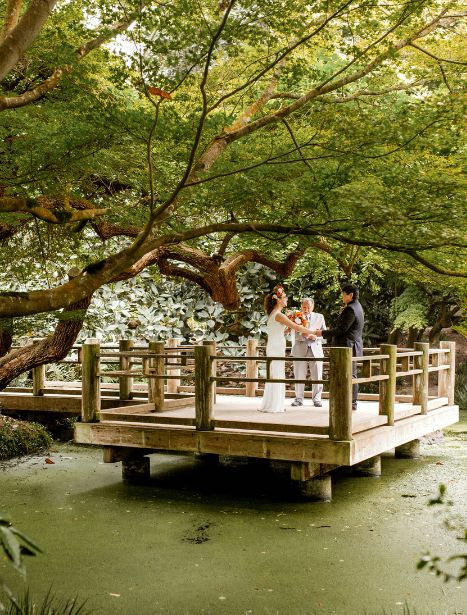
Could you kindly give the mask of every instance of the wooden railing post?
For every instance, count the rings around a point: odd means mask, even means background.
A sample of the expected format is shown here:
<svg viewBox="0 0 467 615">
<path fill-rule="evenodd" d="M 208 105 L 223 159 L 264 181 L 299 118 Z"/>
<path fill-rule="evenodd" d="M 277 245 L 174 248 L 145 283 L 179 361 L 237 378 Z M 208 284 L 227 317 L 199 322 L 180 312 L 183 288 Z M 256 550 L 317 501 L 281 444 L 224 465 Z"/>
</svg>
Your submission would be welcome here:
<svg viewBox="0 0 467 615">
<path fill-rule="evenodd" d="M 100 348 L 99 341 L 94 338 L 90 338 L 83 344 L 82 363 L 82 393 L 81 416 L 82 422 L 97 422 L 99 414 L 101 402 L 100 397 L 100 360 L 99 356 Z"/>
<path fill-rule="evenodd" d="M 121 376 L 119 379 L 119 398 L 122 400 L 128 400 L 132 399 L 133 378 L 128 376 Z M 131 351 L 134 345 L 133 340 L 120 339 L 119 342 L 119 352 L 126 352 Z M 121 356 L 119 359 L 119 367 L 120 371 L 126 371 L 131 369 L 131 358 L 127 356 Z"/>
<path fill-rule="evenodd" d="M 211 382 L 210 378 L 213 374 L 213 362 L 210 357 L 214 354 L 213 344 L 204 344 L 195 348 L 195 402 L 196 424 L 196 429 L 201 430 L 213 430 L 213 424 L 212 420 L 215 390 L 215 382 Z"/>
<path fill-rule="evenodd" d="M 173 394 L 177 394 L 179 389 L 180 383 L 180 379 L 175 378 L 171 378 L 167 380 L 167 393 Z M 181 338 L 170 338 L 167 342 L 167 348 L 170 349 L 178 347 L 181 344 L 182 340 Z M 180 362 L 180 352 L 169 351 L 168 356 L 168 362 L 171 363 L 176 362 L 174 361 Z M 180 376 L 180 368 L 176 367 L 167 368 L 167 375 L 176 376 Z"/>
<path fill-rule="evenodd" d="M 257 361 L 253 359 L 246 362 L 246 378 L 258 378 L 258 366 Z M 258 339 L 248 339 L 246 349 L 246 356 L 254 357 L 258 356 Z M 245 391 L 245 395 L 248 397 L 255 397 L 258 386 L 258 382 L 246 382 Z"/>
<path fill-rule="evenodd" d="M 372 361 L 371 359 L 362 362 L 362 366 L 361 375 L 362 378 L 370 378 L 372 375 Z"/>
<path fill-rule="evenodd" d="M 396 385 L 397 345 L 388 344 L 381 344 L 380 348 L 381 354 L 389 355 L 388 359 L 381 359 L 381 363 L 380 374 L 389 376 L 388 380 L 380 381 L 379 386 L 379 415 L 387 415 L 388 425 L 394 425 L 394 412 Z"/>
<path fill-rule="evenodd" d="M 429 364 L 429 344 L 424 342 L 415 342 L 414 347 L 414 351 L 421 351 L 423 355 L 414 357 L 414 368 L 423 370 L 421 374 L 415 374 L 414 379 L 413 402 L 414 405 L 420 405 L 421 409 L 421 414 L 427 414 L 428 410 L 428 398 L 429 376 L 428 368 Z"/>
<path fill-rule="evenodd" d="M 211 354 L 215 356 L 217 353 L 216 342 L 213 340 L 204 340 L 203 345 L 211 347 Z M 211 376 L 216 376 L 217 370 L 217 364 L 215 360 L 211 360 Z M 215 381 L 213 384 L 213 403 L 217 402 L 216 401 L 217 389 L 217 384 Z"/>
<path fill-rule="evenodd" d="M 33 396 L 44 396 L 44 391 L 46 380 L 45 365 L 43 364 L 36 367 L 32 369 L 33 381 Z"/>
<path fill-rule="evenodd" d="M 443 363 L 449 365 L 449 369 L 439 372 L 439 383 L 442 382 L 441 386 L 444 394 L 439 396 L 447 396 L 449 405 L 454 404 L 455 380 L 455 354 L 456 346 L 455 342 L 445 341 L 440 341 L 440 348 L 445 349 L 449 349 L 450 352 L 445 356 Z"/>
<path fill-rule="evenodd" d="M 43 396 L 44 392 L 43 391 L 45 387 L 46 379 L 45 368 L 45 364 L 32 368 L 32 387 L 34 396 Z M 39 342 L 43 339 L 41 338 L 34 338 L 30 340 L 29 345 L 33 345 Z"/>
<path fill-rule="evenodd" d="M 329 430 L 329 438 L 335 440 L 352 440 L 352 349 L 343 347 L 332 347 L 329 356 L 330 361 L 329 372 L 329 397 L 330 401 Z"/>
<path fill-rule="evenodd" d="M 150 358 L 148 362 L 149 367 L 152 374 L 163 376 L 165 372 L 164 356 L 165 344 L 161 341 L 150 341 L 148 345 L 149 352 L 153 353 L 161 356 Z M 148 378 L 148 401 L 154 403 L 154 411 L 163 411 L 164 407 L 164 378 Z"/>
</svg>

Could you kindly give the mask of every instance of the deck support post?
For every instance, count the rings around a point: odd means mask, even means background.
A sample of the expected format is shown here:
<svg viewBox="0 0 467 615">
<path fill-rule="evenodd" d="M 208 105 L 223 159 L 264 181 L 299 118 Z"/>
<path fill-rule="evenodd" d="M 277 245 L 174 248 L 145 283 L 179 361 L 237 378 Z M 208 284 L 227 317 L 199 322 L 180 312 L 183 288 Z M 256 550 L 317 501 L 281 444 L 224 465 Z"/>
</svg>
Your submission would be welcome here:
<svg viewBox="0 0 467 615">
<path fill-rule="evenodd" d="M 332 482 L 330 474 L 323 474 L 322 464 L 309 462 L 292 462 L 290 465 L 290 474 L 292 482 L 295 483 L 295 487 L 301 497 L 310 501 L 316 501 L 329 502 L 332 498 Z"/>
<path fill-rule="evenodd" d="M 390 344 L 381 344 L 380 348 L 381 354 L 389 355 L 389 359 L 382 359 L 381 364 L 380 375 L 388 375 L 388 380 L 379 382 L 379 415 L 387 415 L 388 425 L 394 426 L 394 412 L 396 385 L 397 346 Z"/>
<path fill-rule="evenodd" d="M 416 439 L 399 446 L 395 447 L 395 457 L 398 458 L 412 459 L 416 459 L 420 457 L 420 439 Z"/>
<path fill-rule="evenodd" d="M 246 377 L 254 379 L 254 378 L 258 378 L 258 365 L 256 360 L 250 360 L 246 362 Z M 254 357 L 258 356 L 258 340 L 254 339 L 248 339 L 246 349 L 246 356 Z M 258 386 L 258 382 L 246 382 L 245 391 L 245 395 L 248 397 L 255 397 Z"/>
<path fill-rule="evenodd" d="M 330 349 L 329 386 L 330 413 L 329 420 L 329 437 L 333 440 L 352 440 L 352 349 L 344 347 L 333 347 Z"/>
<path fill-rule="evenodd" d="M 415 374 L 414 379 L 413 402 L 414 405 L 420 405 L 421 409 L 421 414 L 427 414 L 428 410 L 428 398 L 429 376 L 428 368 L 429 364 L 429 344 L 422 342 L 415 342 L 414 346 L 414 350 L 422 352 L 422 356 L 414 356 L 414 365 L 415 369 L 421 369 L 423 373 Z"/>
<path fill-rule="evenodd" d="M 363 461 L 352 466 L 352 472 L 358 476 L 373 477 L 381 477 L 381 456 L 377 455 Z"/>
<path fill-rule="evenodd" d="M 214 361 L 211 358 L 215 351 L 213 345 L 209 344 L 204 344 L 195 348 L 195 404 L 196 426 L 196 430 L 213 430 L 213 424 L 212 418 L 215 392 L 215 382 L 211 381 L 211 378 L 215 369 Z"/>
<path fill-rule="evenodd" d="M 99 356 L 100 348 L 99 341 L 94 338 L 89 338 L 83 345 L 82 382 L 81 422 L 97 422 L 101 405 L 100 382 L 100 360 Z"/>
<path fill-rule="evenodd" d="M 152 374 L 161 376 L 164 375 L 164 369 L 165 367 L 163 353 L 164 355 L 165 345 L 163 341 L 158 341 L 154 340 L 149 342 L 148 346 L 149 352 L 158 355 L 157 357 L 153 357 L 148 360 L 148 365 Z M 162 412 L 164 408 L 164 378 L 148 378 L 148 400 L 150 403 L 154 403 L 154 412 Z"/>
<path fill-rule="evenodd" d="M 176 352 L 171 349 L 177 348 L 181 344 L 182 340 L 181 338 L 170 338 L 167 342 L 167 349 L 171 350 L 168 354 L 168 359 L 167 359 L 169 363 L 180 363 L 180 352 Z M 177 394 L 180 384 L 180 378 L 168 378 L 167 381 L 167 394 Z M 180 376 L 180 368 L 176 367 L 167 367 L 167 375 L 174 376 Z"/>
<path fill-rule="evenodd" d="M 150 461 L 149 457 L 141 456 L 136 457 L 129 457 L 125 459 L 122 459 L 122 478 L 124 481 L 135 482 L 146 482 L 150 477 Z"/>
<path fill-rule="evenodd" d="M 440 396 L 447 396 L 449 405 L 454 404 L 455 376 L 455 350 L 456 346 L 455 342 L 445 341 L 440 341 L 440 348 L 449 350 L 442 364 L 450 365 L 448 370 L 444 370 L 438 373 L 439 382 Z M 442 389 L 443 394 L 440 393 Z"/>
<path fill-rule="evenodd" d="M 121 376 L 119 379 L 119 398 L 122 400 L 128 400 L 132 399 L 133 378 L 128 376 Z M 128 356 L 119 356 L 119 371 L 126 371 L 131 369 L 131 358 Z M 134 345 L 133 340 L 121 339 L 119 342 L 119 352 L 127 352 L 132 350 Z"/>
</svg>

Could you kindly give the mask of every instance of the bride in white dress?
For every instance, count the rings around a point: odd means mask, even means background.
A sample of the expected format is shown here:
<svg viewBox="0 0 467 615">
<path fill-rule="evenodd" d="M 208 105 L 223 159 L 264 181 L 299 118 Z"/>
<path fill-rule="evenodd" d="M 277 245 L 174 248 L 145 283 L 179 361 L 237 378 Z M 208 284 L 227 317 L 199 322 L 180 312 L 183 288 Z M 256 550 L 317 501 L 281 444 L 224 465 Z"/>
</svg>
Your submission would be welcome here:
<svg viewBox="0 0 467 615">
<path fill-rule="evenodd" d="M 290 320 L 282 313 L 282 309 L 287 306 L 287 297 L 282 286 L 277 286 L 274 290 L 265 297 L 264 303 L 266 312 L 269 316 L 267 323 L 267 337 L 266 356 L 285 357 L 286 341 L 285 335 L 287 329 L 293 329 L 304 336 L 313 339 L 316 337 L 311 334 L 309 329 Z M 285 412 L 285 383 L 266 383 L 261 405 L 258 411 L 272 413 Z M 285 361 L 272 361 L 270 365 L 270 370 L 269 377 L 272 379 L 285 379 Z"/>
</svg>

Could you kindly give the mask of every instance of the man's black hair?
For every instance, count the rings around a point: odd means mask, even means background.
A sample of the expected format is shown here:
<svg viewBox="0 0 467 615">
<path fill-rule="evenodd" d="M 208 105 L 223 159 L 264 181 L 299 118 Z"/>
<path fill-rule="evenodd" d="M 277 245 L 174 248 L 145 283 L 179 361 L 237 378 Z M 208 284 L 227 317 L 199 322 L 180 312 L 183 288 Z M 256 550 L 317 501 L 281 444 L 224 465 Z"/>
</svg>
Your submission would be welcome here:
<svg viewBox="0 0 467 615">
<path fill-rule="evenodd" d="M 347 294 L 353 294 L 353 300 L 358 300 L 359 295 L 359 291 L 358 287 L 354 284 L 346 284 L 341 288 L 342 292 L 344 292 Z"/>
</svg>

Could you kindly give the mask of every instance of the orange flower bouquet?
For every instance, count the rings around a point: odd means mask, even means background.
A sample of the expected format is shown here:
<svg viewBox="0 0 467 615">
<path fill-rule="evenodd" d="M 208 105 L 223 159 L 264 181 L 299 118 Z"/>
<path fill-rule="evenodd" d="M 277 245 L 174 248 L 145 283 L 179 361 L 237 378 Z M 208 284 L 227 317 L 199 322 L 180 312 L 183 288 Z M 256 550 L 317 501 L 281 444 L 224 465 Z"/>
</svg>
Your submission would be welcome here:
<svg viewBox="0 0 467 615">
<path fill-rule="evenodd" d="M 289 319 L 297 324 L 301 325 L 306 327 L 308 323 L 307 319 L 301 310 L 295 310 L 287 314 L 287 316 Z"/>
</svg>

